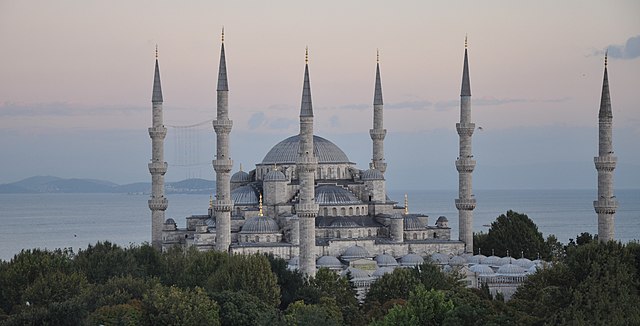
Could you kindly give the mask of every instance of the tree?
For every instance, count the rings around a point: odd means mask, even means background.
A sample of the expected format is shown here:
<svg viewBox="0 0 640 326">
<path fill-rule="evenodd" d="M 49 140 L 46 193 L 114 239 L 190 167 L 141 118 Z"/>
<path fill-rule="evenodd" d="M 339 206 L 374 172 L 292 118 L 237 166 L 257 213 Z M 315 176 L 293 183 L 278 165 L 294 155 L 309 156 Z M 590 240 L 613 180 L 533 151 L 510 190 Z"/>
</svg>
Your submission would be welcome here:
<svg viewBox="0 0 640 326">
<path fill-rule="evenodd" d="M 347 325 L 361 325 L 365 324 L 364 316 L 359 306 L 356 296 L 356 292 L 347 278 L 341 277 L 334 272 L 324 268 L 320 268 L 315 277 L 310 280 L 311 286 L 319 290 L 321 299 L 327 297 L 335 301 L 340 310 L 342 318 Z"/>
<path fill-rule="evenodd" d="M 452 300 L 446 299 L 444 291 L 438 290 L 427 290 L 423 285 L 419 285 L 416 289 L 411 292 L 405 305 L 397 305 L 390 309 L 387 315 L 380 321 L 374 322 L 373 325 L 441 325 L 449 312 L 453 310 L 454 304 Z"/>
<path fill-rule="evenodd" d="M 256 297 L 244 291 L 224 291 L 211 294 L 212 299 L 219 303 L 220 307 L 220 321 L 222 326 L 233 326 L 237 325 L 240 326 L 244 325 L 248 326 L 255 325 L 272 325 L 278 321 L 278 310 L 260 300 Z"/>
<path fill-rule="evenodd" d="M 292 326 L 297 325 L 330 326 L 342 325 L 343 323 L 339 309 L 334 300 L 324 297 L 319 304 L 306 304 L 302 301 L 297 301 L 289 305 L 284 316 L 286 324 Z"/>
<path fill-rule="evenodd" d="M 380 307 L 386 302 L 393 299 L 408 299 L 410 291 L 417 287 L 421 283 L 416 272 L 413 269 L 397 268 L 391 273 L 386 274 L 372 284 L 365 299 L 365 305 L 368 311 L 375 307 Z"/>
<path fill-rule="evenodd" d="M 108 241 L 103 242 L 98 242 L 94 245 L 89 245 L 87 249 L 79 251 L 74 260 L 74 265 L 78 271 L 84 274 L 91 283 L 103 283 L 113 276 L 135 275 L 138 270 L 138 266 L 134 256 L 126 252 L 123 248 Z"/>
<path fill-rule="evenodd" d="M 146 294 L 145 294 L 142 302 L 145 321 L 150 325 L 220 325 L 218 304 L 207 296 L 203 289 L 198 287 L 192 290 L 183 290 L 175 286 L 167 287 L 161 285 L 157 285 Z"/>
<path fill-rule="evenodd" d="M 539 254 L 544 259 L 549 259 L 551 255 L 551 249 L 546 245 L 542 233 L 538 229 L 534 222 L 526 215 L 509 210 L 506 214 L 502 214 L 493 222 L 487 234 L 477 234 L 474 238 L 474 247 L 481 248 L 483 255 L 491 255 L 495 250 L 495 254 L 499 256 L 507 256 L 508 251 L 510 256 L 519 257 L 523 253 L 525 258 L 533 259 L 537 259 Z"/>
</svg>

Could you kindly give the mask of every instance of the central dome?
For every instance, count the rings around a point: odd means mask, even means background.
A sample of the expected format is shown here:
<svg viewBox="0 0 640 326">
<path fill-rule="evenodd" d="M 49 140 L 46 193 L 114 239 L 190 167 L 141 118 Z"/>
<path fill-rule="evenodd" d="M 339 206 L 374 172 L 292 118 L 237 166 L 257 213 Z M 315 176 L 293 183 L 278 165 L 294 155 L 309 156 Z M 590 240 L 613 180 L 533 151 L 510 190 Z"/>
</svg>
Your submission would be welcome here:
<svg viewBox="0 0 640 326">
<path fill-rule="evenodd" d="M 267 165 L 280 164 L 295 164 L 298 157 L 299 143 L 300 139 L 299 134 L 288 138 L 275 145 L 266 155 L 261 163 Z M 314 154 L 320 164 L 325 163 L 350 163 L 350 162 L 346 154 L 336 145 L 327 139 L 313 135 L 314 149 Z"/>
</svg>

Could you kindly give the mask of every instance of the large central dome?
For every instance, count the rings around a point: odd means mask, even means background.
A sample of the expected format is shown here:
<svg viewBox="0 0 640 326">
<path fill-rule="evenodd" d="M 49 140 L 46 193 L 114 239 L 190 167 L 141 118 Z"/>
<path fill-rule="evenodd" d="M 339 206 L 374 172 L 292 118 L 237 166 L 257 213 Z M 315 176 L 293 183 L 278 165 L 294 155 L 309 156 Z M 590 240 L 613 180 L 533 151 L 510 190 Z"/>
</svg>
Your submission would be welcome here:
<svg viewBox="0 0 640 326">
<path fill-rule="evenodd" d="M 267 153 L 262 162 L 262 164 L 267 164 L 271 165 L 276 164 L 295 164 L 298 157 L 299 143 L 299 135 L 295 135 L 284 140 L 277 144 Z M 350 163 L 350 162 L 346 154 L 336 145 L 327 139 L 313 135 L 314 149 L 314 154 L 318 160 L 318 163 Z"/>
</svg>

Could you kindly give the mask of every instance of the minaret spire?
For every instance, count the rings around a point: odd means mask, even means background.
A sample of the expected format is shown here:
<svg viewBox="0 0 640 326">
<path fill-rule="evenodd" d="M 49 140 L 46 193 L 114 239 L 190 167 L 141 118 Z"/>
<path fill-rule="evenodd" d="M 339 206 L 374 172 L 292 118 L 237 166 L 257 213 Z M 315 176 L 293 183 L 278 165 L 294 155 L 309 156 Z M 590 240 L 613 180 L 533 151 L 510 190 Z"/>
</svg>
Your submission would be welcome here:
<svg viewBox="0 0 640 326">
<path fill-rule="evenodd" d="M 374 90 L 373 113 L 373 127 L 370 131 L 370 135 L 373 144 L 372 159 L 370 166 L 371 169 L 376 169 L 380 171 L 384 174 L 387 166 L 384 157 L 384 141 L 386 134 L 386 130 L 383 125 L 383 100 L 379 62 L 379 52 L 377 49 L 376 56 L 376 77 Z"/>
<path fill-rule="evenodd" d="M 315 173 L 317 166 L 317 159 L 314 154 L 313 133 L 313 113 L 309 78 L 308 61 L 308 47 L 305 52 L 305 67 L 300 117 L 299 150 L 296 165 L 300 187 L 299 201 L 296 207 L 296 212 L 299 219 L 299 236 L 300 240 L 299 255 L 300 271 L 307 276 L 315 276 L 316 270 L 315 216 L 316 218 L 319 207 L 315 200 Z"/>
<path fill-rule="evenodd" d="M 465 36 L 465 46 L 462 81 L 461 92 L 460 115 L 460 122 L 455 125 L 459 136 L 459 156 L 455 163 L 459 176 L 459 198 L 454 201 L 459 212 L 459 237 L 461 241 L 465 243 L 465 252 L 469 253 L 473 253 L 473 211 L 476 206 L 476 201 L 473 195 L 472 188 L 472 173 L 476 164 L 472 154 L 472 136 L 475 129 L 475 124 L 471 122 L 471 98 L 467 46 L 467 39 Z"/>
<path fill-rule="evenodd" d="M 165 212 L 168 206 L 168 201 L 164 194 L 164 176 L 167 170 L 167 164 L 164 160 L 164 141 L 167 131 L 163 124 L 163 100 L 161 86 L 158 58 L 158 49 L 156 44 L 155 61 L 155 68 L 152 95 L 152 127 L 148 129 L 152 142 L 152 158 L 148 166 L 152 179 L 152 190 L 148 205 L 152 213 L 152 221 L 151 244 L 156 249 L 161 250 L 162 246 L 162 227 L 164 222 Z"/>
<path fill-rule="evenodd" d="M 218 80 L 217 91 L 217 113 L 216 120 L 213 121 L 213 127 L 216 133 L 217 142 L 216 149 L 216 157 L 212 162 L 216 175 L 216 199 L 214 204 L 214 208 L 216 220 L 216 250 L 224 252 L 228 252 L 231 241 L 230 216 L 233 204 L 230 193 L 230 173 L 233 163 L 229 155 L 229 136 L 233 123 L 229 118 L 228 111 L 228 87 L 224 43 L 222 43 L 221 47 Z M 223 27 L 221 39 L 224 42 L 224 28 Z"/>
<path fill-rule="evenodd" d="M 598 217 L 598 237 L 600 241 L 605 242 L 610 240 L 614 240 L 614 219 L 618 204 L 615 198 L 613 188 L 613 172 L 617 163 L 617 157 L 613 155 L 612 136 L 612 122 L 613 116 L 611 106 L 607 67 L 607 54 L 605 54 L 604 67 L 604 72 L 601 97 L 600 107 L 598 116 L 599 120 L 599 145 L 598 156 L 594 158 L 595 167 L 598 173 L 598 198 L 594 203 L 594 207 Z"/>
</svg>

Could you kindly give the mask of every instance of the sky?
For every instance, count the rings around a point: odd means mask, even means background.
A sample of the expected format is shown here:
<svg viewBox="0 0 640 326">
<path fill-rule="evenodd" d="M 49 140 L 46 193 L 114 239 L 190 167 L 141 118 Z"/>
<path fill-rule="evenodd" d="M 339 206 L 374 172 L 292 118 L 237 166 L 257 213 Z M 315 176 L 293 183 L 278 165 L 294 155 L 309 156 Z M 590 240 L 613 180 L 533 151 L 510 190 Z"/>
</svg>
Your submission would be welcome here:
<svg viewBox="0 0 640 326">
<path fill-rule="evenodd" d="M 151 180 L 146 166 L 150 158 L 151 91 L 156 44 L 158 48 L 164 99 L 164 118 L 169 130 L 166 141 L 169 182 L 191 177 L 215 178 L 210 162 L 215 150 L 215 135 L 209 121 L 215 117 L 216 87 L 221 30 L 224 25 L 232 130 L 230 151 L 237 171 L 241 162 L 247 171 L 280 140 L 297 133 L 306 46 L 310 51 L 309 67 L 315 118 L 315 132 L 339 145 L 359 167 L 366 168 L 371 158 L 371 129 L 376 53 L 379 49 L 385 108 L 387 180 L 391 189 L 455 189 L 457 183 L 456 160 L 459 140 L 454 127 L 459 118 L 459 99 L 465 35 L 468 39 L 473 121 L 482 128 L 473 135 L 474 155 L 478 162 L 474 177 L 475 189 L 596 188 L 596 175 L 592 157 L 597 155 L 597 121 L 602 81 L 604 49 L 609 49 L 609 77 L 614 118 L 614 149 L 618 158 L 616 187 L 640 189 L 640 150 L 640 111 L 637 100 L 640 73 L 640 2 L 636 1 L 336 1 L 80 1 L 0 1 L 0 184 L 36 175 L 103 179 L 123 184 Z"/>
</svg>

